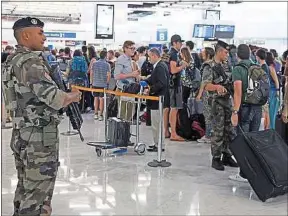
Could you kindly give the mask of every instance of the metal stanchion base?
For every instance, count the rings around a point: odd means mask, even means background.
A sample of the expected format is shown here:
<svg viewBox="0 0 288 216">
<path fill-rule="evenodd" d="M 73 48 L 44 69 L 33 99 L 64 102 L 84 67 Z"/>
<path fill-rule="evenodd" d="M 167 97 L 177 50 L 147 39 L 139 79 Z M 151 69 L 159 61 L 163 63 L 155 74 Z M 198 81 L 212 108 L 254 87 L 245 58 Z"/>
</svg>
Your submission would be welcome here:
<svg viewBox="0 0 288 216">
<path fill-rule="evenodd" d="M 156 160 L 152 160 L 154 161 L 148 163 L 148 166 L 153 167 L 170 167 L 172 164 L 169 162 L 168 162 L 165 160 L 160 161 L 160 162 Z"/>
<path fill-rule="evenodd" d="M 69 131 L 61 133 L 61 135 L 67 136 L 71 136 L 79 134 L 77 131 Z"/>
<path fill-rule="evenodd" d="M 92 142 L 87 142 L 86 144 L 91 146 L 98 147 L 103 147 L 110 146 L 112 145 L 108 143 L 110 142 L 102 141 L 90 141 Z"/>
</svg>

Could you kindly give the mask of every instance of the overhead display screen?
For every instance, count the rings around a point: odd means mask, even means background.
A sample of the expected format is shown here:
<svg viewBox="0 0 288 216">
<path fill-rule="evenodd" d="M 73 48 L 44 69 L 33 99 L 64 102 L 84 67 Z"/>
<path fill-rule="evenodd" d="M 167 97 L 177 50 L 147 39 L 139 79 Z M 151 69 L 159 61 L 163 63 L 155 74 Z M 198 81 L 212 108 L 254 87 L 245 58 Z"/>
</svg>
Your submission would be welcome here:
<svg viewBox="0 0 288 216">
<path fill-rule="evenodd" d="M 211 38 L 213 37 L 214 29 L 214 25 L 200 24 L 195 24 L 194 27 L 193 37 L 196 38 Z"/>
<path fill-rule="evenodd" d="M 114 31 L 114 5 L 109 5 L 97 4 L 96 15 L 96 39 L 113 39 Z"/>
<path fill-rule="evenodd" d="M 230 39 L 234 37 L 235 27 L 234 25 L 216 25 L 215 32 L 215 37 L 218 38 L 226 39 Z"/>
</svg>

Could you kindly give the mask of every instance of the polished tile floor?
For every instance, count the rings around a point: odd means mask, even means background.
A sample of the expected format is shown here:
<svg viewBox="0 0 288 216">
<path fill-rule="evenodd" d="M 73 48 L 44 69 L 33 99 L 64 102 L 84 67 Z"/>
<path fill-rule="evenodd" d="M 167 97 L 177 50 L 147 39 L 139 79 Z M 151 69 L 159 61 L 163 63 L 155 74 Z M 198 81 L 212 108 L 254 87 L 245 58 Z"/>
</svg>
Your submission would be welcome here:
<svg viewBox="0 0 288 216">
<path fill-rule="evenodd" d="M 229 181 L 228 176 L 238 172 L 236 168 L 228 168 L 223 172 L 216 171 L 210 167 L 211 162 L 210 149 L 209 145 L 192 142 L 178 143 L 166 141 L 167 146 L 163 157 L 173 164 L 168 168 L 151 168 L 146 164 L 156 158 L 156 153 L 146 152 L 145 156 L 138 156 L 131 148 L 126 154 L 115 157 L 97 157 L 93 147 L 81 142 L 78 136 L 66 137 L 61 135 L 60 146 L 60 158 L 61 162 L 53 199 L 53 215 L 95 216 L 100 215 L 287 215 L 287 195 L 268 200 L 265 204 L 260 202 L 248 184 Z M 15 188 L 17 181 L 14 164 L 9 145 L 11 130 L 6 129 L 2 131 L 2 215 L 11 215 L 13 208 L 12 202 Z M 82 131 L 86 141 L 104 140 L 102 122 L 94 121 L 92 115 L 84 115 L 85 121 Z M 140 141 L 151 145 L 152 134 L 149 128 L 142 124 Z M 60 124 L 60 132 L 67 132 L 67 118 Z"/>
</svg>

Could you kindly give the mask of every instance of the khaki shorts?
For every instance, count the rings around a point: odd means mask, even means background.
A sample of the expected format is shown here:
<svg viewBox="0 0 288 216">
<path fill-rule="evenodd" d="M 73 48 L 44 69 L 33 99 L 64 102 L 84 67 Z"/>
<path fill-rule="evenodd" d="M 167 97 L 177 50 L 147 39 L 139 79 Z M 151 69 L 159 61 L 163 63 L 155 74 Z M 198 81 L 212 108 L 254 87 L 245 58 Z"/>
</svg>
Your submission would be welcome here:
<svg viewBox="0 0 288 216">
<path fill-rule="evenodd" d="M 266 104 L 262 106 L 262 110 L 263 114 L 264 112 L 268 113 L 269 111 L 269 106 L 267 102 Z"/>
</svg>

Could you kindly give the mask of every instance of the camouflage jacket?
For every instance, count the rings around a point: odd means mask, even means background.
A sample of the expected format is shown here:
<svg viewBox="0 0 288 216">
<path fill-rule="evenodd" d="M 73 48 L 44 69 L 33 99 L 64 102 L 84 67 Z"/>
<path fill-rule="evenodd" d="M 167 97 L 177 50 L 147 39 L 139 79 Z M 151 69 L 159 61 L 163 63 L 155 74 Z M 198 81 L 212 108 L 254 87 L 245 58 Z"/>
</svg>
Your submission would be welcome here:
<svg viewBox="0 0 288 216">
<path fill-rule="evenodd" d="M 210 83 L 214 84 L 218 83 L 219 80 L 221 80 L 221 78 L 219 74 L 211 68 L 218 64 L 213 60 L 207 62 L 202 65 L 203 70 L 202 81 L 203 84 L 206 85 Z M 222 66 L 224 70 L 228 80 L 224 80 L 220 82 L 229 82 L 231 81 L 232 73 L 230 66 L 229 67 L 228 62 L 224 62 L 221 64 L 221 68 Z M 209 96 L 213 97 L 214 99 L 219 97 L 223 98 L 222 96 L 220 96 L 215 92 L 208 92 Z M 226 98 L 228 99 L 230 97 L 227 93 L 224 98 Z"/>
<path fill-rule="evenodd" d="M 39 54 L 41 52 L 32 52 L 27 48 L 19 46 L 14 54 L 10 55 L 7 60 L 7 65 L 11 64 L 11 70 L 10 72 L 14 81 L 14 87 L 10 83 L 9 87 L 15 88 L 16 102 L 17 103 L 13 118 L 13 128 L 19 129 L 31 126 L 43 127 L 54 121 L 57 125 L 60 121 L 58 114 L 58 110 L 62 109 L 65 96 L 65 92 L 59 90 L 55 83 L 49 75 L 49 72 L 47 68 L 43 63 L 43 59 Z M 4 75 L 2 71 L 2 77 L 8 77 L 4 69 Z M 8 103 L 11 102 L 8 97 Z M 3 81 L 2 85 L 6 85 Z"/>
</svg>

